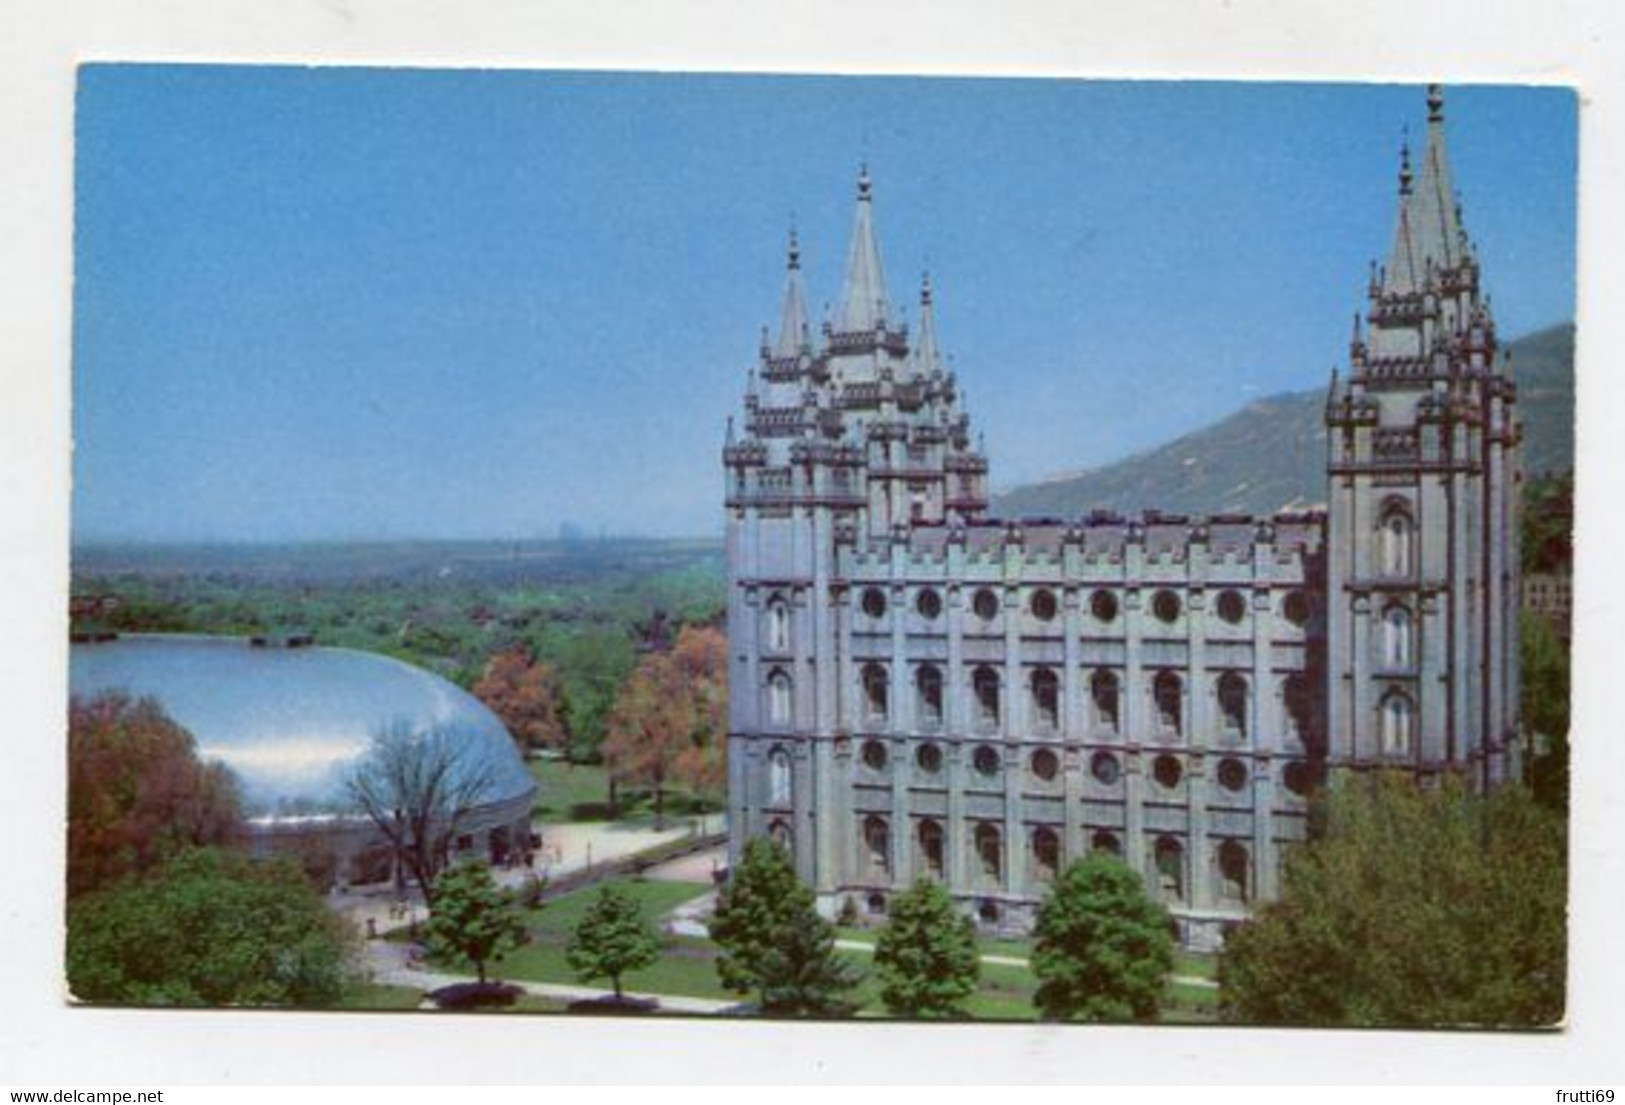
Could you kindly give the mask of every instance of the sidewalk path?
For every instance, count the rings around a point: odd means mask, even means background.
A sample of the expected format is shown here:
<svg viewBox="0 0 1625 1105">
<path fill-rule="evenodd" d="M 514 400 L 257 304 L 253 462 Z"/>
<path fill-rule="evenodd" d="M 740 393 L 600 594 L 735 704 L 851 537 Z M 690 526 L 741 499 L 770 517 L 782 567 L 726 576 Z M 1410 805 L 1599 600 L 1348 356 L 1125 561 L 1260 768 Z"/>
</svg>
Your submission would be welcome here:
<svg viewBox="0 0 1625 1105">
<path fill-rule="evenodd" d="M 1025 958 L 992 954 L 979 955 L 980 961 L 991 965 L 1030 968 L 1030 960 Z M 1170 975 L 1170 980 L 1175 983 L 1203 989 L 1218 989 L 1219 985 L 1216 981 L 1198 976 L 1180 975 Z M 873 943 L 849 939 L 836 939 L 835 944 L 836 948 L 872 955 L 876 949 Z"/>
<path fill-rule="evenodd" d="M 428 991 L 474 981 L 474 977 L 415 968 L 409 964 L 407 946 L 374 941 L 367 948 L 373 982 Z M 655 1000 L 664 1011 L 704 1014 L 721 1014 L 737 1008 L 736 1002 L 627 991 L 626 997 Z M 525 993 L 568 1002 L 599 999 L 611 996 L 611 991 L 593 987 L 501 979 L 505 983 L 520 987 Z"/>
</svg>

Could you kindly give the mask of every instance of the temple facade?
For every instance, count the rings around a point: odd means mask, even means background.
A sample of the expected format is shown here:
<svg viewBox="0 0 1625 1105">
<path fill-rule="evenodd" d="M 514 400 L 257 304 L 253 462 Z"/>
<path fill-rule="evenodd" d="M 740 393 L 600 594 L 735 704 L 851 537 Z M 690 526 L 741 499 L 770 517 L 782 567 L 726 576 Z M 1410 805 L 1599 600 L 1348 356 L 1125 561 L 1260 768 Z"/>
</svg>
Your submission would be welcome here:
<svg viewBox="0 0 1625 1105">
<path fill-rule="evenodd" d="M 1420 167 L 1402 154 L 1397 226 L 1386 264 L 1372 268 L 1368 305 L 1329 393 L 1326 509 L 1267 517 L 1092 514 L 1075 520 L 988 517 L 988 461 L 973 439 L 958 380 L 939 352 L 930 280 L 920 290 L 918 333 L 909 334 L 888 296 L 874 227 L 872 181 L 862 173 L 843 289 L 829 318 L 813 331 L 793 234 L 780 325 L 764 342 L 725 446 L 730 659 L 729 800 L 734 855 L 755 834 L 779 839 L 824 908 L 884 915 L 889 897 L 922 876 L 937 879 L 989 930 L 1027 928 L 1048 882 L 1069 859 L 1099 848 L 1121 856 L 1173 911 L 1189 944 L 1210 945 L 1256 901 L 1277 894 L 1282 849 L 1305 838 L 1309 796 L 1336 771 L 1402 766 L 1423 777 L 1454 769 L 1489 787 L 1512 771 L 1517 701 L 1517 424 L 1514 395 L 1448 172 L 1440 91 L 1432 87 Z"/>
</svg>

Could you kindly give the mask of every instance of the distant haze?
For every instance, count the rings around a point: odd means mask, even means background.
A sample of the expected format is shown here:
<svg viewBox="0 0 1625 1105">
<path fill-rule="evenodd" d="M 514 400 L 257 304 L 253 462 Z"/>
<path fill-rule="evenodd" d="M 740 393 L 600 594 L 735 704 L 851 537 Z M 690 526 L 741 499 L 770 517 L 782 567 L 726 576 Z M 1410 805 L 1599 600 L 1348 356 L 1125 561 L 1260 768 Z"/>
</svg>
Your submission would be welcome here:
<svg viewBox="0 0 1625 1105">
<path fill-rule="evenodd" d="M 716 534 L 721 526 L 720 443 L 756 353 L 759 325 L 777 318 L 787 226 L 799 227 L 814 314 L 837 295 L 859 162 L 866 158 L 875 181 L 875 215 L 893 302 L 914 304 L 921 270 L 931 269 L 941 334 L 1003 488 L 1145 452 L 1263 397 L 1316 389 L 1342 360 L 1370 261 L 1388 248 L 1401 129 L 1420 130 L 1424 109 L 1420 87 L 720 76 L 96 65 L 83 68 L 77 104 L 74 523 L 76 540 L 217 541 Z M 1575 98 L 1563 89 L 1470 87 L 1446 90 L 1451 156 L 1503 336 L 1521 334 L 1574 317 Z"/>
</svg>

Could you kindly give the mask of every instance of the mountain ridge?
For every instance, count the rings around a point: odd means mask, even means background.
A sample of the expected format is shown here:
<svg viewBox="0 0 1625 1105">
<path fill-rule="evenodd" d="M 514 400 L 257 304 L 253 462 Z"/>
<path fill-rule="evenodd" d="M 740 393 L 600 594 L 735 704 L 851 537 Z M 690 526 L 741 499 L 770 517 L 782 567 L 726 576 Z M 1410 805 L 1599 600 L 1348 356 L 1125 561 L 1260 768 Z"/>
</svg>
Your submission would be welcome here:
<svg viewBox="0 0 1625 1105">
<path fill-rule="evenodd" d="M 1104 465 L 1057 474 L 994 494 L 990 512 L 999 516 L 1081 516 L 1095 509 L 1135 515 L 1148 509 L 1180 514 L 1267 513 L 1309 508 L 1325 502 L 1324 388 L 1278 394 L 1253 400 L 1223 418 L 1161 445 Z M 1573 376 L 1574 324 L 1564 322 L 1523 336 L 1506 344 L 1525 428 L 1524 467 L 1529 475 L 1573 468 L 1574 381 Z"/>
</svg>

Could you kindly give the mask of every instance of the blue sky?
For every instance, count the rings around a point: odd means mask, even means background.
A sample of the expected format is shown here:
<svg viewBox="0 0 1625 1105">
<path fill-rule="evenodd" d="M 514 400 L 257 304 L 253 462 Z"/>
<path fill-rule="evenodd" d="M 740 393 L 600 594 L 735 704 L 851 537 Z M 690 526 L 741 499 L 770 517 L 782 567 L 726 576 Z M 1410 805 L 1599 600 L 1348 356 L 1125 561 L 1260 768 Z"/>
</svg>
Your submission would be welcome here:
<svg viewBox="0 0 1625 1105">
<path fill-rule="evenodd" d="M 723 420 L 736 409 L 762 324 L 777 319 L 787 225 L 798 224 L 814 314 L 837 296 L 860 160 L 874 175 L 877 228 L 893 301 L 913 305 L 926 266 L 937 290 L 939 329 L 991 455 L 995 487 L 1116 459 L 1213 420 L 1256 396 L 1320 386 L 1343 356 L 1369 263 L 1387 251 L 1402 129 L 1419 139 L 1425 113 L 1421 87 L 893 78 L 832 78 L 106 65 L 82 68 L 77 109 L 74 528 L 76 540 L 274 540 L 552 535 L 563 520 L 618 533 L 683 535 L 719 533 Z M 1452 163 L 1504 337 L 1573 317 L 1576 101 L 1566 90 L 1467 86 L 1446 91 Z"/>
</svg>

